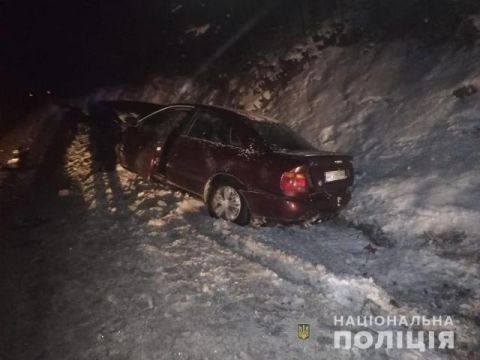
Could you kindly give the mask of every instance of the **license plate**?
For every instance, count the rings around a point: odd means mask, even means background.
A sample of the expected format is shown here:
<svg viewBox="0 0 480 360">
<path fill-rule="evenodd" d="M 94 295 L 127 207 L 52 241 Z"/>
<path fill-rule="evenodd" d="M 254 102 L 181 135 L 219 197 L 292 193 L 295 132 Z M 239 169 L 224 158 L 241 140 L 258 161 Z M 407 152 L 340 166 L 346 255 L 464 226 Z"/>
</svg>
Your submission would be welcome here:
<svg viewBox="0 0 480 360">
<path fill-rule="evenodd" d="M 346 171 L 344 170 L 338 170 L 334 171 L 331 171 L 325 172 L 325 182 L 331 182 L 336 181 L 343 180 L 347 178 Z"/>
</svg>

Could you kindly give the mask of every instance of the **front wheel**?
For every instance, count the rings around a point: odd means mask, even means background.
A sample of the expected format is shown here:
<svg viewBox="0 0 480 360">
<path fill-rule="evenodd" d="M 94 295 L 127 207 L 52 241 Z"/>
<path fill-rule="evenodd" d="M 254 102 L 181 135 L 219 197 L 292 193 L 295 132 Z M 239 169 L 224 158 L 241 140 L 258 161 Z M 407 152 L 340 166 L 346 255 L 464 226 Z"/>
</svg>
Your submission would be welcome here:
<svg viewBox="0 0 480 360">
<path fill-rule="evenodd" d="M 214 188 L 208 201 L 208 207 L 210 215 L 217 218 L 221 218 L 241 225 L 245 225 L 249 223 L 250 219 L 250 213 L 247 204 L 245 200 L 239 191 L 234 185 L 220 184 Z"/>
</svg>

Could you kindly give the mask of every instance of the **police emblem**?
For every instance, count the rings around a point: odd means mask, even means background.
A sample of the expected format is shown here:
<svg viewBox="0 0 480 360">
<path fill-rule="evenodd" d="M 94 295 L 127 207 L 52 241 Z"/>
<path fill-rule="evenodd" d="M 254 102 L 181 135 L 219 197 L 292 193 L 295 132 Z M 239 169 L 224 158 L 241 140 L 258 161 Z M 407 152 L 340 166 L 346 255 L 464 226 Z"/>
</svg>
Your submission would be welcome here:
<svg viewBox="0 0 480 360">
<path fill-rule="evenodd" d="M 299 339 L 304 341 L 309 339 L 310 335 L 310 325 L 308 324 L 298 324 L 297 330 L 297 334 Z"/>
</svg>

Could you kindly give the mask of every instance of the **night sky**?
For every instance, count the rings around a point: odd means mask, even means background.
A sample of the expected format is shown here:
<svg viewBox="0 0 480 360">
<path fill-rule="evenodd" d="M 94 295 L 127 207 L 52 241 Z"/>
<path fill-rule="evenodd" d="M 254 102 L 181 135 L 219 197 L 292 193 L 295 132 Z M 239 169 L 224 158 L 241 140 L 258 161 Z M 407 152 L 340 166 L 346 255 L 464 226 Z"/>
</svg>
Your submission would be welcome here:
<svg viewBox="0 0 480 360">
<path fill-rule="evenodd" d="M 67 95 L 80 93 L 96 86 L 127 82 L 141 81 L 150 72 L 164 72 L 187 75 L 226 42 L 245 24 L 263 9 L 268 9 L 260 22 L 235 44 L 225 56 L 235 56 L 245 51 L 253 39 L 268 36 L 268 28 L 295 19 L 291 11 L 299 8 L 290 0 L 221 0 L 199 1 L 192 0 L 88 1 L 52 1 L 3 1 L 1 31 L 2 52 L 1 61 L 2 72 L 19 86 L 36 91 L 53 90 Z M 185 33 L 189 28 L 210 24 L 208 32 L 202 36 L 195 37 L 193 32 Z"/>
</svg>

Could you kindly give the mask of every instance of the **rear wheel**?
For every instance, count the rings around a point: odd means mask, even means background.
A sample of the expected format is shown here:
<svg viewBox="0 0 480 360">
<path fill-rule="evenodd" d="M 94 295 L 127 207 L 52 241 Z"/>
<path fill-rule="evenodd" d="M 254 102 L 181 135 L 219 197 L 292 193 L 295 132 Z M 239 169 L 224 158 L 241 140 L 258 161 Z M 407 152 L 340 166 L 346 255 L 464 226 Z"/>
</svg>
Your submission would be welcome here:
<svg viewBox="0 0 480 360">
<path fill-rule="evenodd" d="M 208 201 L 208 207 L 210 215 L 217 218 L 221 218 L 241 225 L 245 225 L 249 223 L 250 219 L 250 213 L 245 200 L 235 185 L 231 184 L 227 184 L 220 184 L 214 187 Z"/>
</svg>

